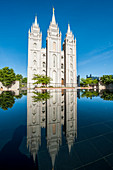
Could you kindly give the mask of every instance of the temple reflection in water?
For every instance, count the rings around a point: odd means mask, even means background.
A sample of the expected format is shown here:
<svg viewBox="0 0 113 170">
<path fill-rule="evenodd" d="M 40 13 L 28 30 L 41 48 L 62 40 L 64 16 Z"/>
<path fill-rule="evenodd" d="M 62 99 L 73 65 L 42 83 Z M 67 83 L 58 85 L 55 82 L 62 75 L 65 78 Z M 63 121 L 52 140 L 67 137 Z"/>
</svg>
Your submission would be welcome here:
<svg viewBox="0 0 113 170">
<path fill-rule="evenodd" d="M 41 91 L 41 90 L 34 94 L 33 92 L 29 91 L 27 94 L 27 146 L 29 149 L 29 151 L 33 157 L 35 163 L 40 146 L 41 147 L 42 143 L 41 139 L 42 135 L 42 131 L 41 129 L 45 128 L 45 135 L 47 146 L 46 145 L 49 154 L 51 158 L 52 167 L 54 168 L 55 161 L 56 157 L 57 156 L 60 149 L 60 146 L 62 146 L 62 132 L 65 136 L 68 147 L 68 152 L 70 153 L 73 146 L 74 142 L 77 137 L 77 91 L 73 90 L 74 89 L 71 89 L 67 90 L 52 90 L 50 93 L 50 98 L 45 99 L 40 97 L 40 101 L 38 95 L 38 100 L 36 100 L 37 94 L 42 94 L 46 93 Z"/>
</svg>

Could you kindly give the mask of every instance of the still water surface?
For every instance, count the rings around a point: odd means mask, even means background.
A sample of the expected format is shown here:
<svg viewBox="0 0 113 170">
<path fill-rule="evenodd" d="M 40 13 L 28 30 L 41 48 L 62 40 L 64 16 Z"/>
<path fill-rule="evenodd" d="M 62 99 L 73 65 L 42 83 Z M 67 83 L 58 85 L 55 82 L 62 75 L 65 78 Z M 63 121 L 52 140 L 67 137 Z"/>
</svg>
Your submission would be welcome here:
<svg viewBox="0 0 113 170">
<path fill-rule="evenodd" d="M 49 170 L 56 169 L 60 170 L 85 169 L 113 169 L 113 91 L 100 91 L 102 92 L 84 90 L 80 91 L 72 90 L 53 90 L 51 91 L 41 91 L 35 92 L 31 91 L 25 92 L 4 92 L 0 93 L 0 169 L 30 169 Z"/>
</svg>

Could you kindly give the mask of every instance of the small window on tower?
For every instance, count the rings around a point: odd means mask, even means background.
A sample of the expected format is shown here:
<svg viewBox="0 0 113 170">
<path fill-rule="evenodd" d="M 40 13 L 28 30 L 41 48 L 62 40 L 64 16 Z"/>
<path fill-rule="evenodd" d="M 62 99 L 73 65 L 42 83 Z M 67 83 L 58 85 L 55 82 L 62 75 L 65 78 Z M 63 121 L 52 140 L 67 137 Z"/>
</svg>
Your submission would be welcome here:
<svg viewBox="0 0 113 170">
<path fill-rule="evenodd" d="M 57 56 L 53 55 L 53 67 L 56 67 L 56 57 Z"/>
<path fill-rule="evenodd" d="M 70 61 L 73 62 L 73 59 L 71 55 L 70 57 Z"/>
<path fill-rule="evenodd" d="M 71 47 L 70 50 L 70 54 L 74 53 L 73 52 Z"/>
<path fill-rule="evenodd" d="M 43 62 L 43 66 L 45 69 L 46 65 L 45 62 Z"/>
<path fill-rule="evenodd" d="M 36 66 L 36 60 L 33 61 L 34 66 Z"/>
<path fill-rule="evenodd" d="M 63 69 L 63 64 L 61 64 L 61 69 Z"/>
<path fill-rule="evenodd" d="M 37 46 L 37 44 L 36 43 L 33 44 L 34 48 L 35 50 Z"/>
<path fill-rule="evenodd" d="M 56 42 L 53 42 L 53 51 L 56 51 Z"/>
</svg>

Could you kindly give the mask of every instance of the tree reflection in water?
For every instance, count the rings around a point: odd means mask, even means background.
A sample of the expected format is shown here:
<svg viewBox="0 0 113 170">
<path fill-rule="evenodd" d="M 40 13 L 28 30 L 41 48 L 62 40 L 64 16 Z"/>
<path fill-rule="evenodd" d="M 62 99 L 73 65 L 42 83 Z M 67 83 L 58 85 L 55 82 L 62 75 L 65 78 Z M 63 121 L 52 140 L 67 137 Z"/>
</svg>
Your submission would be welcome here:
<svg viewBox="0 0 113 170">
<path fill-rule="evenodd" d="M 101 90 L 100 92 L 92 90 L 81 90 L 82 94 L 81 92 L 81 96 L 82 98 L 86 97 L 92 99 L 94 97 L 100 96 L 100 98 L 103 98 L 101 99 L 106 100 L 113 101 L 113 90 L 109 91 L 111 90 Z"/>
<path fill-rule="evenodd" d="M 15 99 L 19 99 L 22 98 L 22 97 L 25 92 L 24 93 L 22 92 L 17 95 L 16 95 L 14 91 L 3 91 L 0 95 L 0 108 L 4 110 L 8 110 L 8 108 L 12 108 L 15 102 Z"/>
<path fill-rule="evenodd" d="M 96 97 L 100 94 L 96 91 L 88 90 L 83 91 L 85 90 L 81 90 L 82 92 L 81 96 L 82 98 L 86 97 L 92 99 L 92 97 Z"/>
<path fill-rule="evenodd" d="M 103 91 L 101 97 L 104 101 L 105 100 L 113 101 L 113 92 L 108 90 L 107 91 Z"/>
<path fill-rule="evenodd" d="M 51 97 L 53 97 L 49 94 L 51 93 L 46 91 L 48 90 L 44 90 L 41 92 L 33 92 L 35 95 L 31 97 L 34 99 L 34 102 L 43 101 L 45 101 Z"/>
</svg>

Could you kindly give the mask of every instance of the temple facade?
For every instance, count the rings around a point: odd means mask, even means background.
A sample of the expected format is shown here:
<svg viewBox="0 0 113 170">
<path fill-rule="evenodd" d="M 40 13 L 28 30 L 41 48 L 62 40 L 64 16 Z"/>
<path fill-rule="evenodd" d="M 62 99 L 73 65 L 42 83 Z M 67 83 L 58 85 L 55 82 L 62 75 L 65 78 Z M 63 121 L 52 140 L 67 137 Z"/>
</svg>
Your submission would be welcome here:
<svg viewBox="0 0 113 170">
<path fill-rule="evenodd" d="M 50 23 L 49 28 L 47 32 L 46 44 L 46 48 L 42 48 L 42 34 L 40 30 L 39 24 L 37 22 L 37 16 L 35 17 L 35 21 L 31 27 L 31 30 L 29 30 L 28 35 L 28 88 L 33 88 L 36 86 L 32 84 L 36 81 L 32 80 L 34 76 L 34 74 L 46 75 L 52 78 L 51 82 L 49 86 L 58 87 L 66 86 L 67 87 L 76 87 L 77 85 L 76 61 L 76 39 L 70 29 L 70 25 L 68 23 L 68 28 L 65 39 L 63 45 L 63 49 L 62 51 L 61 44 L 61 37 L 62 35 L 57 24 L 55 19 L 54 8 L 53 9 L 52 21 Z"/>
</svg>

